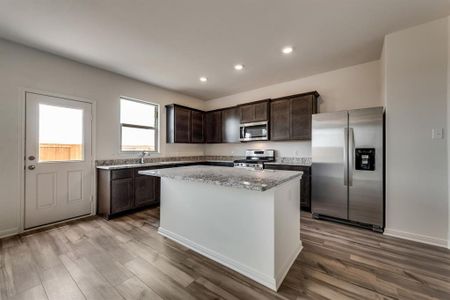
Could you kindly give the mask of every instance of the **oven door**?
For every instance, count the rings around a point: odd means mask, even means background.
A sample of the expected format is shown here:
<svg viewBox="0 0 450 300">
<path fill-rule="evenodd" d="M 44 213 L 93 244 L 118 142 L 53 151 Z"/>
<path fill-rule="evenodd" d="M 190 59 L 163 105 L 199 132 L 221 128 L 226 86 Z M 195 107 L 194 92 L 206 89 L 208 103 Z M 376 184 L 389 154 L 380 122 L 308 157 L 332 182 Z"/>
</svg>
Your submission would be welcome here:
<svg viewBox="0 0 450 300">
<path fill-rule="evenodd" d="M 247 141 L 264 140 L 268 140 L 268 123 L 269 122 L 266 121 L 262 122 L 258 122 L 241 124 L 240 127 L 240 141 Z"/>
</svg>

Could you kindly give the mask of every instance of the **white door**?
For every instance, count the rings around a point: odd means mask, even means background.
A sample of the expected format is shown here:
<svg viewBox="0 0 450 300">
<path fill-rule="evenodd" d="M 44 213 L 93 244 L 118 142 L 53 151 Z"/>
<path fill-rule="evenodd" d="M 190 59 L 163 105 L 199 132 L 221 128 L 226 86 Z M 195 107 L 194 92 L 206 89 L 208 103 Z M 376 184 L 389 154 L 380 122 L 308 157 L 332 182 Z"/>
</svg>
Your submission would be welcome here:
<svg viewBox="0 0 450 300">
<path fill-rule="evenodd" d="M 32 93 L 26 93 L 26 128 L 25 161 L 25 229 L 90 214 L 92 202 L 93 176 L 91 129 L 92 131 L 92 104 L 85 102 L 66 99 Z"/>
</svg>

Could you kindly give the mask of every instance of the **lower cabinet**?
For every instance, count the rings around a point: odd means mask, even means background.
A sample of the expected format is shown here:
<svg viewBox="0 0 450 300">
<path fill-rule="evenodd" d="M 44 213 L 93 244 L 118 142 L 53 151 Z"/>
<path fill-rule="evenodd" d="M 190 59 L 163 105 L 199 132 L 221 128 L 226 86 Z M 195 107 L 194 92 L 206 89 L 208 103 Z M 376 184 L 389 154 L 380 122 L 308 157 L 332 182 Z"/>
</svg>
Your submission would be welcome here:
<svg viewBox="0 0 450 300">
<path fill-rule="evenodd" d="M 124 179 L 117 179 L 111 181 L 111 214 L 117 213 L 132 209 L 134 205 L 133 196 L 134 192 L 133 187 L 133 178 L 126 178 Z"/>
<path fill-rule="evenodd" d="M 97 190 L 98 194 L 98 200 L 97 213 L 108 219 L 117 215 L 140 208 L 154 205 L 159 203 L 159 194 L 160 178 L 151 176 L 138 175 L 139 168 L 133 169 L 105 170 L 98 170 Z"/>
<path fill-rule="evenodd" d="M 300 208 L 305 211 L 311 211 L 311 167 L 309 166 L 285 165 L 281 164 L 267 164 L 263 167 L 266 169 L 296 171 L 302 171 L 303 173 L 302 178 L 300 184 Z"/>
<path fill-rule="evenodd" d="M 157 186 L 156 183 L 158 179 L 157 177 L 149 176 L 136 176 L 134 184 L 134 207 L 140 207 L 150 205 L 158 202 L 156 197 L 157 193 L 156 190 Z"/>
</svg>

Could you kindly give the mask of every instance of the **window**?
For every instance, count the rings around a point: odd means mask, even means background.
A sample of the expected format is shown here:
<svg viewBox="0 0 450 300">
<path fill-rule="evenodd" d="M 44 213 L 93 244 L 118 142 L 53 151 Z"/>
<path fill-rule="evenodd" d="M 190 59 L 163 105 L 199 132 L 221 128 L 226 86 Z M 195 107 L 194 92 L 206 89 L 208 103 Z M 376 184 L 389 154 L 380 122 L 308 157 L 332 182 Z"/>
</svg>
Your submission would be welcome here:
<svg viewBox="0 0 450 300">
<path fill-rule="evenodd" d="M 83 110 L 44 104 L 39 104 L 39 162 L 58 161 L 79 161 L 83 160 Z"/>
<path fill-rule="evenodd" d="M 120 98 L 120 112 L 121 134 L 121 151 L 129 152 L 148 151 L 157 151 L 158 147 L 158 117 L 159 105 L 126 98 Z"/>
</svg>

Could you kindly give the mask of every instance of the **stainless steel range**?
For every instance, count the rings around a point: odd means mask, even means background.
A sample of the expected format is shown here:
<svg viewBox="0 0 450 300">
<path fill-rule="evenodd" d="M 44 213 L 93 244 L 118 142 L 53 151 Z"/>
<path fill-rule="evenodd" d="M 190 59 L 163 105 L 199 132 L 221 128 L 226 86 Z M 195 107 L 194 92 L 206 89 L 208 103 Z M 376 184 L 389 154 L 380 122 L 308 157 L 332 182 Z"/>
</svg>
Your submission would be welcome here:
<svg viewBox="0 0 450 300">
<path fill-rule="evenodd" d="M 235 160 L 234 163 L 234 167 L 244 168 L 258 170 L 262 170 L 264 167 L 264 162 L 271 162 L 275 161 L 275 150 L 266 150 L 248 149 L 250 150 L 246 150 L 246 158 L 241 160 Z"/>
</svg>

